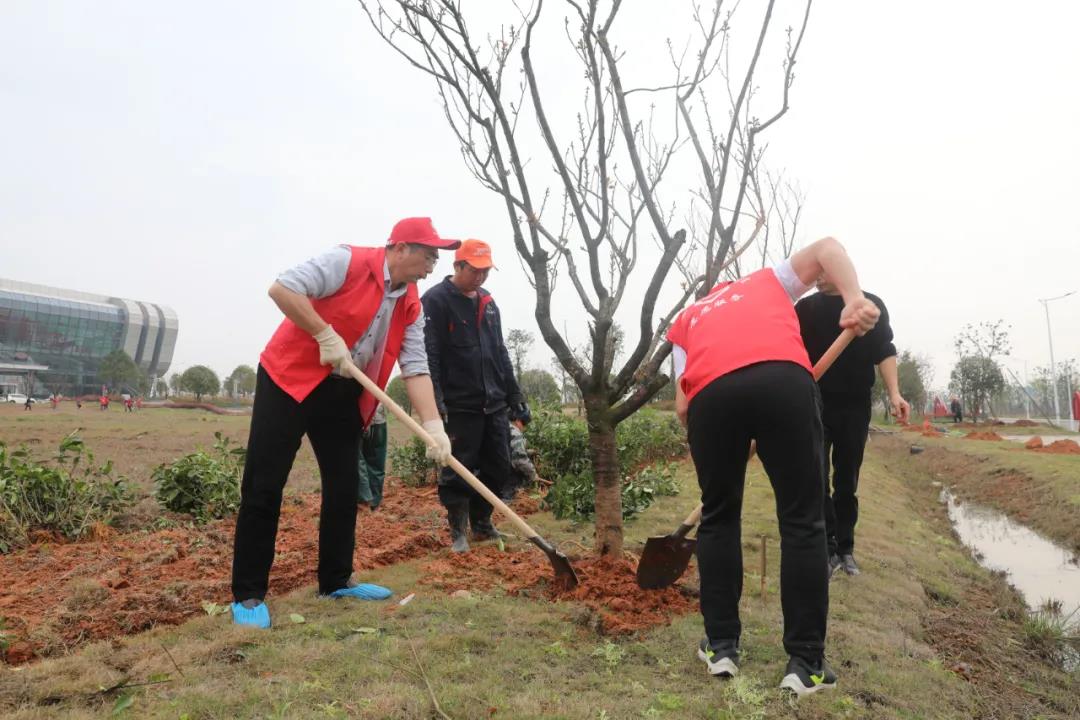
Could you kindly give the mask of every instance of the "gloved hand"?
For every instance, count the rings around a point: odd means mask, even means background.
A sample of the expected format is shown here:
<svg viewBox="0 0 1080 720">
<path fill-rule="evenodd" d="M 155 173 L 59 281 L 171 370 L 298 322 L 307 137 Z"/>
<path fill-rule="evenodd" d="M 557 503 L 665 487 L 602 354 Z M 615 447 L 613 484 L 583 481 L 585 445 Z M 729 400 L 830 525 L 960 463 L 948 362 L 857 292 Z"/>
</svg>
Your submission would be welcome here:
<svg viewBox="0 0 1080 720">
<path fill-rule="evenodd" d="M 451 443 L 449 438 L 445 431 L 443 423 L 441 419 L 436 418 L 422 423 L 422 427 L 434 441 L 434 445 L 428 445 L 426 452 L 426 457 L 442 466 L 447 465 L 451 455 Z"/>
<path fill-rule="evenodd" d="M 340 367 L 345 361 L 351 361 L 351 355 L 349 349 L 339 334 L 328 324 L 323 330 L 312 336 L 319 343 L 320 353 L 320 365 L 330 365 L 336 369 Z"/>
<path fill-rule="evenodd" d="M 526 402 L 522 401 L 519 403 L 510 405 L 508 414 L 511 421 L 520 421 L 526 425 L 531 422 L 531 412 Z"/>
</svg>

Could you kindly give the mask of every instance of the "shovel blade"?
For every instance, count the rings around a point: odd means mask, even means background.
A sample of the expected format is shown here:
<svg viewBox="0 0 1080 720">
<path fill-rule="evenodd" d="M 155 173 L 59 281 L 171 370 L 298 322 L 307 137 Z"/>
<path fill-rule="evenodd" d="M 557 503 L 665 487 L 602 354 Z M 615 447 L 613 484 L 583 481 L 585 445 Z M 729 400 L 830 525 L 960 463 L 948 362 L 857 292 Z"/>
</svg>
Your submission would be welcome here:
<svg viewBox="0 0 1080 720">
<path fill-rule="evenodd" d="M 567 556 L 558 550 L 543 538 L 537 535 L 528 539 L 546 554 L 552 566 L 555 576 L 555 582 L 562 590 L 571 590 L 579 584 L 578 578 Z"/>
<path fill-rule="evenodd" d="M 548 556 L 551 563 L 555 574 L 555 581 L 563 590 L 570 590 L 576 587 L 579 583 L 578 578 L 567 556 L 560 552 L 555 551 Z"/>
<path fill-rule="evenodd" d="M 658 589 L 670 586 L 683 575 L 696 548 L 696 539 L 676 538 L 669 535 L 648 538 L 639 561 L 637 571 L 637 582 L 642 589 Z"/>
</svg>

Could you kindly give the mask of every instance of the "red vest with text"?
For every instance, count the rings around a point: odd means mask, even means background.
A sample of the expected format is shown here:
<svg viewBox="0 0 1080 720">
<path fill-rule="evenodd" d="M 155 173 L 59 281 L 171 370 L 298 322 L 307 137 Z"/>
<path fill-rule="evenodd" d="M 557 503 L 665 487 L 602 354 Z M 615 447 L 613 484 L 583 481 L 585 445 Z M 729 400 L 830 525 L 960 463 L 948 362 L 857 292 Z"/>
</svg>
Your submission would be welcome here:
<svg viewBox="0 0 1080 720">
<path fill-rule="evenodd" d="M 352 256 L 345 280 L 341 288 L 331 296 L 311 301 L 316 312 L 335 329 L 351 349 L 370 325 L 382 302 L 384 291 L 385 248 L 351 247 Z M 278 327 L 260 357 L 260 363 L 273 381 L 296 401 L 301 403 L 331 372 L 331 367 L 319 363 L 319 346 L 312 336 L 286 318 Z M 391 319 L 382 360 L 376 381 L 380 388 L 385 388 L 400 351 L 406 327 L 416 320 L 422 309 L 415 283 L 410 283 L 405 294 L 396 302 Z M 360 395 L 359 408 L 365 426 L 370 422 L 378 403 L 371 394 L 365 392 Z"/>
<path fill-rule="evenodd" d="M 685 309 L 675 320 L 667 336 L 668 340 L 684 348 L 687 354 L 686 369 L 680 379 L 681 388 L 689 401 L 702 389 L 717 378 L 748 365 L 768 361 L 789 361 L 812 371 L 807 352 L 801 337 L 799 322 L 791 299 L 771 268 L 765 268 L 733 282 L 719 283 L 709 294 Z"/>
</svg>

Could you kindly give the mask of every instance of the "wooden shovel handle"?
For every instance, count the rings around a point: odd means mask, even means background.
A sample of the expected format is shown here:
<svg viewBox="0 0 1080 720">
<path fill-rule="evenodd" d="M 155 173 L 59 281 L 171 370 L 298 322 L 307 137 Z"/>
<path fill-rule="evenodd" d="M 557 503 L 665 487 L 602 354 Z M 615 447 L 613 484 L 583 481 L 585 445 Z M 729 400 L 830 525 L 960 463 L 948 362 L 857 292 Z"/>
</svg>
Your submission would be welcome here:
<svg viewBox="0 0 1080 720">
<path fill-rule="evenodd" d="M 525 538 L 530 540 L 540 537 L 538 533 L 534 530 L 477 478 L 474 474 L 455 458 L 451 456 L 447 464 L 486 500 L 510 521 Z M 357 367 L 350 362 L 344 364 L 343 368 L 382 404 L 389 410 L 429 447 L 435 444 L 433 439 L 414 419 Z"/>
</svg>

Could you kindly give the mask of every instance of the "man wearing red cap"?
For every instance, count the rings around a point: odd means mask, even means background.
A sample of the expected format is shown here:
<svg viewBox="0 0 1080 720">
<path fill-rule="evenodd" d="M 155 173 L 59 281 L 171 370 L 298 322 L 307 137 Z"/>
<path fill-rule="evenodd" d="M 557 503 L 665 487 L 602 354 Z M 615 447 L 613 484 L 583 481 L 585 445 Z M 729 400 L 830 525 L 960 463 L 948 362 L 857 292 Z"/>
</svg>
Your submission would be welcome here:
<svg viewBox="0 0 1080 720">
<path fill-rule="evenodd" d="M 443 465 L 450 456 L 450 443 L 437 410 L 424 346 L 424 316 L 415 283 L 433 270 L 440 249 L 457 249 L 461 242 L 440 238 L 428 218 L 409 218 L 396 223 L 385 247 L 341 246 L 284 272 L 271 287 L 268 294 L 286 316 L 260 356 L 254 406 L 241 489 L 241 502 L 235 534 L 232 582 L 234 623 L 269 628 L 271 617 L 264 601 L 273 558 L 283 488 L 303 436 L 307 435 L 319 465 L 322 487 L 319 532 L 318 591 L 323 596 L 383 599 L 392 595 L 385 587 L 351 582 L 357 505 L 359 445 L 363 427 L 371 421 L 378 402 L 340 368 L 353 363 L 385 389 L 395 361 L 400 366 L 409 398 L 435 444 L 428 448 L 428 457 Z"/>
<path fill-rule="evenodd" d="M 479 479 L 498 496 L 511 471 L 509 448 L 509 421 L 528 413 L 504 342 L 499 311 L 489 292 L 481 287 L 493 265 L 490 246 L 480 240 L 463 240 L 455 255 L 454 273 L 424 294 L 422 300 L 426 316 L 425 335 L 428 360 L 439 412 L 446 418 L 454 456 L 470 469 L 477 468 Z M 439 480 L 439 497 L 447 512 L 454 552 L 466 552 L 469 548 L 466 532 L 471 523 L 474 540 L 496 539 L 498 534 L 491 522 L 492 506 L 448 468 L 444 468 Z"/>
</svg>

